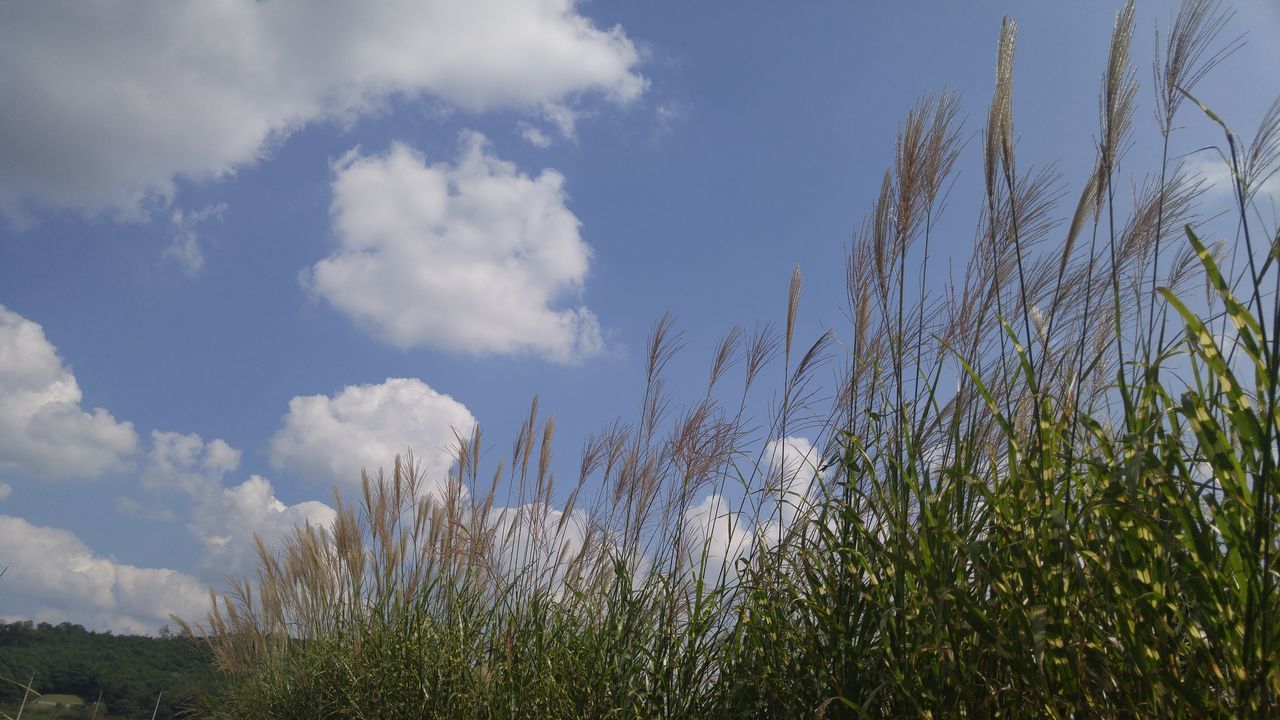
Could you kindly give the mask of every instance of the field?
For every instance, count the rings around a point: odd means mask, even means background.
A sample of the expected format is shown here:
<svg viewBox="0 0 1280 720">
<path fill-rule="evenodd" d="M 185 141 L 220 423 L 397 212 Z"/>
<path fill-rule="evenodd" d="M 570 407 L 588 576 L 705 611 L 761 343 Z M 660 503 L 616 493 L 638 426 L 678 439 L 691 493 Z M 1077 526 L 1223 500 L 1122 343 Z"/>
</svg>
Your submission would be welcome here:
<svg viewBox="0 0 1280 720">
<path fill-rule="evenodd" d="M 67 694 L 48 694 L 29 700 L 22 713 L 22 717 L 34 720 L 67 720 L 92 717 L 93 701 L 86 703 L 84 699 L 78 696 Z M 11 717 L 16 717 L 20 706 L 6 703 L 0 706 L 0 711 Z M 100 718 L 109 719 L 105 713 L 99 713 Z"/>
</svg>

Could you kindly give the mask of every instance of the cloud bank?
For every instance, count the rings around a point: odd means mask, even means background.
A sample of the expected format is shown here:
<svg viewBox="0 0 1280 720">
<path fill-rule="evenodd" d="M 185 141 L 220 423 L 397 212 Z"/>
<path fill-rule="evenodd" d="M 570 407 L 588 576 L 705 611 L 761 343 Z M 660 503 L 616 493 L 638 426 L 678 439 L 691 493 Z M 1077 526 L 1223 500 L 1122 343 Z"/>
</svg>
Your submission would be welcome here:
<svg viewBox="0 0 1280 720">
<path fill-rule="evenodd" d="M 35 619 L 59 622 L 69 618 L 93 628 L 104 628 L 120 633 L 149 634 L 167 622 L 171 613 L 190 620 L 202 616 L 208 609 L 207 587 L 191 576 L 174 570 L 136 567 L 97 555 L 70 531 L 34 525 L 20 518 L 0 515 L 0 567 L 8 566 L 3 582 L 5 613 L 21 613 Z"/>
<path fill-rule="evenodd" d="M 621 104 L 642 95 L 648 81 L 636 72 L 640 52 L 620 27 L 601 29 L 578 13 L 575 0 L 406 0 L 372 3 L 157 0 L 123 3 L 96 1 L 69 3 L 4 3 L 0 8 L 0 92 L 5 101 L 0 128 L 0 211 L 17 219 L 30 204 L 131 218 L 147 215 L 148 206 L 172 199 L 179 179 L 202 181 L 226 176 L 260 160 L 276 144 L 305 125 L 324 120 L 350 122 L 399 98 L 424 98 L 468 112 L 510 107 L 544 118 L 571 134 L 577 98 L 590 93 Z"/>
</svg>

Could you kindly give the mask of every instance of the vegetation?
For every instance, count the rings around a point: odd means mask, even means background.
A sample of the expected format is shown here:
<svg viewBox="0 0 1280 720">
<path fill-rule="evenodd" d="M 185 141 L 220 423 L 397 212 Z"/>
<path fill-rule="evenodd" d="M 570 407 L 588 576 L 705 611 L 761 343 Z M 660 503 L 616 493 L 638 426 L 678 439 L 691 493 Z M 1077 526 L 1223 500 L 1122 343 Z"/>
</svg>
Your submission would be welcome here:
<svg viewBox="0 0 1280 720">
<path fill-rule="evenodd" d="M 926 96 L 906 117 L 879 196 L 850 247 L 847 266 L 849 332 L 825 335 L 807 349 L 793 344 L 802 282 L 796 271 L 782 331 L 733 329 L 717 348 L 705 395 L 677 408 L 664 391 L 663 371 L 683 342 L 666 317 L 652 331 L 643 404 L 635 421 L 614 423 L 584 445 L 578 481 L 559 511 L 550 470 L 554 423 L 539 421 L 536 401 L 506 463 L 481 476 L 481 434 L 459 438 L 456 469 L 446 483 L 421 475 L 410 457 L 366 483 L 360 507 L 342 506 L 333 529 L 301 528 L 277 557 L 262 547 L 258 577 L 240 583 L 188 632 L 207 642 L 227 683 L 207 712 L 214 717 L 666 718 L 811 717 L 1264 717 L 1280 703 L 1280 599 L 1277 595 L 1280 410 L 1280 237 L 1255 208 L 1257 190 L 1280 166 L 1280 102 L 1248 143 L 1195 101 L 1196 86 L 1233 46 L 1217 44 L 1227 19 L 1212 0 L 1188 0 L 1163 41 L 1154 76 L 1159 162 L 1135 192 L 1125 193 L 1138 84 L 1131 60 L 1132 3 L 1119 13 L 1102 79 L 1096 161 L 1063 222 L 1057 216 L 1061 182 L 1055 171 L 1018 165 L 1013 124 L 1014 23 L 1001 27 L 995 90 L 978 146 L 983 165 L 979 230 L 964 276 L 952 279 L 935 267 L 943 212 L 961 150 L 957 98 L 947 93 Z M 1197 204 L 1203 187 L 1173 153 L 1183 114 L 1222 124 L 1235 208 L 1233 241 L 1206 244 Z M 776 410 L 761 430 L 746 410 L 766 377 L 782 377 Z M 806 453 L 795 436 L 816 437 L 818 452 Z"/>
<path fill-rule="evenodd" d="M 71 623 L 54 624 L 25 622 L 0 623 L 0 711 L 15 717 L 22 702 L 27 682 L 40 695 L 30 694 L 22 718 L 88 718 L 101 694 L 97 718 L 138 717 L 174 718 L 180 715 L 196 696 L 211 692 L 214 675 L 208 650 L 165 631 L 161 637 L 123 636 L 89 631 Z"/>
</svg>

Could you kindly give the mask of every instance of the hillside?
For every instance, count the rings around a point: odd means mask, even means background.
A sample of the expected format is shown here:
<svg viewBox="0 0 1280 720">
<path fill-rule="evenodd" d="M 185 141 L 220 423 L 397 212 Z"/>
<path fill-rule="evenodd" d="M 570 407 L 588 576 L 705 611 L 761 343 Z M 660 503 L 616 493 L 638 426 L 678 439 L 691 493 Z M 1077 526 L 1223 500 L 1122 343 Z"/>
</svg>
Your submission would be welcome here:
<svg viewBox="0 0 1280 720">
<path fill-rule="evenodd" d="M 0 623 L 0 677 L 11 682 L 0 682 L 0 709 L 13 716 L 23 697 L 21 685 L 34 675 L 33 686 L 47 702 L 27 709 L 23 717 L 87 717 L 97 696 L 102 695 L 98 716 L 151 717 L 158 694 L 163 691 L 157 718 L 176 718 L 191 698 L 213 687 L 208 652 L 162 630 L 161 637 L 125 636 L 89 631 L 79 625 L 24 622 Z M 73 705 L 78 697 L 88 702 L 82 713 L 71 708 L 59 711 L 55 704 Z"/>
</svg>

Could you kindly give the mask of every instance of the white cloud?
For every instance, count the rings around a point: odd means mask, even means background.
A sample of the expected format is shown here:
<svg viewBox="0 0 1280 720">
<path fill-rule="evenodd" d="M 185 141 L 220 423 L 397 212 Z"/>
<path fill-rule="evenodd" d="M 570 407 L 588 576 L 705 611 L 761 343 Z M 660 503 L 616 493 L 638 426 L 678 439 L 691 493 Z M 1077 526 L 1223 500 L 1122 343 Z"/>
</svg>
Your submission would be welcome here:
<svg viewBox="0 0 1280 720">
<path fill-rule="evenodd" d="M 690 507 L 685 511 L 684 520 L 688 536 L 685 549 L 694 568 L 703 573 L 708 580 L 725 579 L 736 577 L 738 560 L 751 550 L 753 527 L 746 513 L 733 509 L 726 498 L 718 494 L 711 494 L 700 503 Z"/>
<path fill-rule="evenodd" d="M 1200 177 L 1204 183 L 1206 190 L 1213 196 L 1235 203 L 1235 185 L 1229 164 L 1222 158 L 1212 153 L 1201 153 L 1192 160 L 1189 168 L 1191 173 Z M 1270 211 L 1275 206 L 1280 206 L 1280 173 L 1276 173 L 1255 187 L 1250 199 L 1265 211 Z"/>
<path fill-rule="evenodd" d="M 543 105 L 542 112 L 543 118 L 555 126 L 564 137 L 570 139 L 576 139 L 576 123 L 579 116 L 573 110 L 565 105 L 556 103 L 549 103 Z"/>
<path fill-rule="evenodd" d="M 274 550 L 293 528 L 307 524 L 329 526 L 335 517 L 335 511 L 324 503 L 313 501 L 288 506 L 277 498 L 269 481 L 256 474 L 237 486 L 225 487 L 223 478 L 239 466 L 241 452 L 219 438 L 205 443 L 199 435 L 157 431 L 152 433 L 152 445 L 140 482 L 142 489 L 153 492 L 175 491 L 190 497 L 188 531 L 201 542 L 204 552 L 200 565 L 204 575 L 212 579 L 249 573 L 253 568 L 256 555 L 255 533 L 262 538 L 267 547 Z M 116 506 L 122 513 L 171 522 L 178 517 L 171 509 L 122 496 Z"/>
<path fill-rule="evenodd" d="M 114 504 L 116 512 L 123 516 L 167 523 L 175 522 L 178 514 L 171 508 L 161 503 L 148 503 L 134 497 L 124 496 L 118 496 L 115 500 Z"/>
<path fill-rule="evenodd" d="M 358 489 L 362 467 L 374 475 L 380 466 L 390 469 L 395 456 L 411 448 L 426 474 L 428 488 L 443 489 L 456 445 L 455 433 L 464 437 L 472 432 L 476 421 L 466 407 L 448 395 L 438 393 L 420 380 L 391 378 L 379 385 L 351 385 L 332 398 L 321 395 L 293 397 L 283 425 L 270 442 L 270 459 L 275 467 L 289 467 L 314 480 Z"/>
<path fill-rule="evenodd" d="M 152 431 L 152 448 L 147 457 L 147 464 L 141 476 L 141 483 L 146 488 L 154 490 L 169 489 L 178 490 L 194 496 L 199 495 L 211 487 L 220 487 L 224 475 L 233 471 L 238 467 L 242 453 L 221 439 L 215 439 L 206 444 L 199 435 L 170 432 Z"/>
<path fill-rule="evenodd" d="M 204 256 L 196 230 L 197 226 L 211 219 L 221 220 L 227 206 L 221 203 L 192 212 L 175 209 L 170 216 L 173 234 L 170 244 L 163 253 L 165 257 L 172 260 L 189 276 L 196 276 L 204 265 Z"/>
<path fill-rule="evenodd" d="M 301 0 L 203 2 L 199 0 L 152 0 L 148 2 L 6 3 L 0 6 L 0 91 L 5 107 L 0 128 L 0 210 L 16 219 L 26 203 L 135 217 L 145 214 L 150 201 L 171 199 L 178 177 L 198 181 L 226 176 L 261 159 L 271 146 L 309 123 L 329 119 L 348 122 L 385 106 L 391 98 L 422 98 L 472 112 L 507 106 L 551 118 L 572 130 L 573 103 L 588 92 L 622 104 L 642 95 L 648 82 L 635 71 L 640 52 L 619 26 L 603 31 L 578 13 L 575 0 L 441 0 L 317 5 Z"/>
<path fill-rule="evenodd" d="M 0 482 L 0 500 L 4 500 L 11 494 L 12 490 L 11 486 L 6 483 Z"/>
<path fill-rule="evenodd" d="M 8 566 L 0 590 L 3 594 L 6 614 L 61 620 L 71 617 L 90 627 L 125 633 L 150 633 L 169 621 L 170 613 L 188 619 L 199 618 L 208 609 L 207 588 L 192 577 L 172 569 L 140 568 L 97 555 L 70 531 L 38 526 L 16 517 L 0 516 L 0 567 Z"/>
<path fill-rule="evenodd" d="M 533 146 L 544 149 L 549 147 L 552 143 L 552 139 L 539 128 L 524 121 L 518 122 L 518 128 L 523 138 Z"/>
<path fill-rule="evenodd" d="M 559 299 L 579 292 L 589 268 L 591 249 L 579 236 L 579 220 L 565 207 L 564 177 L 550 169 L 533 179 L 491 154 L 483 136 L 471 132 L 463 135 L 462 155 L 456 165 L 428 164 L 425 157 L 403 144 L 395 144 L 385 156 L 364 157 L 354 151 L 337 164 L 332 212 L 340 250 L 316 264 L 302 280 L 310 289 L 375 334 L 399 347 L 430 346 L 476 354 L 537 354 L 555 362 L 570 363 L 599 352 L 603 344 L 597 319 L 585 306 L 554 308 Z"/>
<path fill-rule="evenodd" d="M 87 413 L 81 406 L 82 394 L 75 377 L 46 338 L 40 325 L 0 306 L 0 468 L 11 468 L 49 478 L 94 477 L 122 467 L 136 448 L 137 438 L 131 423 L 118 421 L 102 407 Z"/>
<path fill-rule="evenodd" d="M 336 517 L 336 512 L 328 505 L 315 500 L 287 506 L 277 498 L 269 481 L 257 474 L 239 485 L 204 494 L 195 507 L 188 528 L 204 544 L 205 554 L 201 566 L 211 576 L 244 575 L 254 570 L 257 556 L 254 535 L 261 537 L 265 546 L 274 551 L 295 528 L 307 525 L 329 528 Z"/>
<path fill-rule="evenodd" d="M 764 447 L 769 493 L 781 501 L 774 500 L 776 512 L 784 526 L 788 526 L 798 514 L 809 506 L 811 488 L 821 461 L 816 447 L 805 437 L 788 437 L 783 440 L 771 441 Z"/>
<path fill-rule="evenodd" d="M 518 172 L 515 166 L 492 157 L 482 136 L 467 133 L 462 157 L 456 166 L 426 164 L 426 159 L 404 145 L 395 145 L 386 157 L 348 157 L 338 168 L 333 209 L 341 250 L 315 266 L 308 280 L 312 289 L 374 332 L 400 347 L 429 345 L 478 354 L 536 353 L 554 361 L 571 362 L 598 352 L 602 345 L 597 320 L 585 306 L 553 309 L 556 298 L 579 290 L 589 267 L 591 250 L 579 236 L 577 218 L 564 206 L 563 177 L 546 170 L 535 180 Z"/>
</svg>

